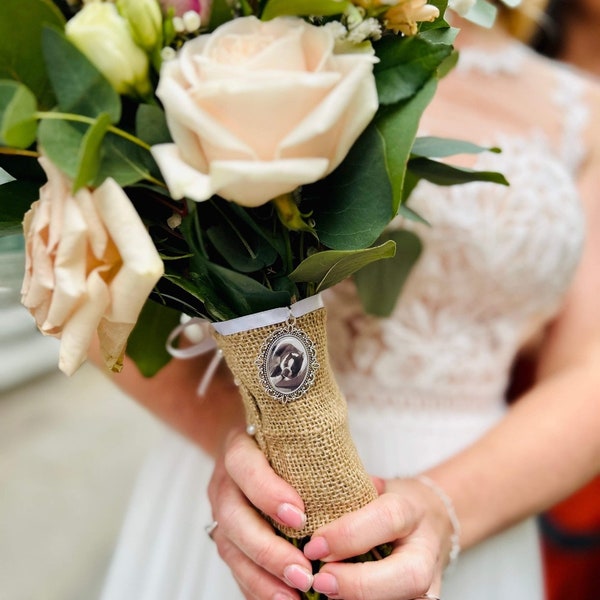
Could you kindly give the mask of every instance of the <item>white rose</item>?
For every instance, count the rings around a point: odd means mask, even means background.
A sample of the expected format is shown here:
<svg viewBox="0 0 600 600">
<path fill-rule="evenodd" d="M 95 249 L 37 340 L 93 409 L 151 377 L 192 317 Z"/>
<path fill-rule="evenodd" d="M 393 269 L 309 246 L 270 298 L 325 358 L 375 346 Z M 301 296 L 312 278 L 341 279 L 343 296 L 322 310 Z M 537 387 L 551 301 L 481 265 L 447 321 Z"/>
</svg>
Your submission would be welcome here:
<svg viewBox="0 0 600 600">
<path fill-rule="evenodd" d="M 379 108 L 372 66 L 376 60 L 373 53 L 334 54 L 335 37 L 329 28 L 313 26 L 298 18 L 279 18 L 263 23 L 253 16 L 229 21 L 210 34 L 188 41 L 175 59 L 163 64 L 157 94 L 163 103 L 174 144 L 153 146 L 153 154 L 162 172 L 173 198 L 203 201 L 215 194 L 245 206 L 258 206 L 301 185 L 319 180 L 336 168 Z"/>
<path fill-rule="evenodd" d="M 40 197 L 25 216 L 24 229 L 26 244 L 26 267 L 22 290 L 22 302 L 31 311 L 41 332 L 61 339 L 59 366 L 65 373 L 72 374 L 85 360 L 96 330 L 107 367 L 119 370 L 127 341 L 144 303 L 163 272 L 163 264 L 149 235 L 129 199 L 114 180 L 108 179 L 95 190 L 81 189 L 74 196 L 71 192 L 72 183 L 47 158 L 41 157 L 40 162 L 49 180 L 40 190 Z"/>
</svg>

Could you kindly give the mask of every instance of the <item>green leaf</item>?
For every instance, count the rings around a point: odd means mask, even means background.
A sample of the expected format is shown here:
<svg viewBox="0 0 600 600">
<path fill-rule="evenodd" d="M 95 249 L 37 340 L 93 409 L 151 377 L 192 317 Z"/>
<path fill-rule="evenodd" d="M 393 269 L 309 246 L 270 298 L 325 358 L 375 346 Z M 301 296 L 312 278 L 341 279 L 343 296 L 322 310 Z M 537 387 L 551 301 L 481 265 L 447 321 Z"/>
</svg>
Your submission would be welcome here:
<svg viewBox="0 0 600 600">
<path fill-rule="evenodd" d="M 289 305 L 291 301 L 291 295 L 286 290 L 271 290 L 252 278 L 228 269 L 209 263 L 208 267 L 211 279 L 223 302 L 227 306 L 239 316 L 243 316 L 270 309 Z"/>
<path fill-rule="evenodd" d="M 398 216 L 402 217 L 408 220 L 424 224 L 425 225 L 430 226 L 429 222 L 405 203 L 401 204 L 398 210 Z"/>
<path fill-rule="evenodd" d="M 136 115 L 136 136 L 146 143 L 150 146 L 161 143 L 167 143 L 173 141 L 168 128 L 164 111 L 158 106 L 146 104 L 141 104 L 138 109 Z"/>
<path fill-rule="evenodd" d="M 108 133 L 104 138 L 102 144 L 102 158 L 98 174 L 94 185 L 100 185 L 106 178 L 111 177 L 122 187 L 134 184 L 151 176 L 156 176 L 160 177 L 159 170 L 150 152 L 142 147 L 112 133 Z"/>
<path fill-rule="evenodd" d="M 177 273 L 165 273 L 164 278 L 169 282 L 191 296 L 194 300 L 199 301 L 202 308 L 201 312 L 206 314 L 214 321 L 224 321 L 239 316 L 224 304 L 219 296 L 219 291 L 215 289 L 212 283 L 206 273 L 200 274 L 193 272 L 183 276 Z M 190 306 L 190 310 L 186 310 L 181 304 L 181 292 L 177 292 L 176 297 L 177 302 L 181 307 L 183 311 L 189 314 L 200 313 L 199 309 L 195 306 Z"/>
<path fill-rule="evenodd" d="M 53 163 L 71 179 L 75 179 L 77 175 L 79 164 L 78 160 L 79 156 L 79 149 L 82 145 L 87 126 L 84 124 L 59 120 L 48 119 L 40 122 L 38 129 L 38 138 L 40 145 L 44 148 L 44 152 Z"/>
<path fill-rule="evenodd" d="M 382 111 L 376 119 L 375 125 L 384 141 L 384 158 L 387 175 L 392 187 L 393 199 L 392 213 L 396 214 L 398 208 L 404 199 L 403 191 L 406 167 L 418 129 L 418 124 L 423 112 L 433 97 L 437 87 L 437 80 L 432 78 L 427 83 L 411 100 L 398 106 Z"/>
<path fill-rule="evenodd" d="M 467 13 L 464 18 L 482 27 L 491 28 L 495 21 L 497 14 L 497 7 L 487 0 L 476 0 L 475 3 Z"/>
<path fill-rule="evenodd" d="M 399 230 L 386 232 L 379 241 L 392 240 L 396 243 L 396 255 L 389 260 L 372 263 L 355 274 L 354 278 L 359 296 L 366 312 L 379 317 L 386 317 L 390 315 L 396 305 L 399 296 L 409 274 L 421 254 L 422 246 L 420 239 L 410 231 Z"/>
<path fill-rule="evenodd" d="M 208 228 L 206 232 L 208 238 L 219 253 L 234 270 L 243 273 L 251 273 L 256 272 L 273 263 L 277 257 L 277 253 L 272 246 L 268 244 L 261 238 L 250 232 L 240 232 L 238 228 L 233 229 L 225 224 L 220 224 Z"/>
<path fill-rule="evenodd" d="M 39 198 L 39 187 L 36 183 L 25 181 L 10 181 L 0 185 L 0 236 L 10 235 L 23 232 L 22 223 L 24 214 L 30 209 L 32 203 Z"/>
<path fill-rule="evenodd" d="M 4 145 L 24 149 L 29 147 L 35 140 L 37 132 L 37 122 L 35 115 L 37 108 L 36 98 L 26 86 L 17 82 L 9 80 L 0 80 L 0 145 Z"/>
<path fill-rule="evenodd" d="M 29 88 L 36 97 L 41 108 L 48 109 L 56 102 L 47 75 L 42 53 L 41 42 L 42 28 L 47 25 L 63 28 L 65 20 L 54 4 L 49 0 L 0 0 L 0 78 L 7 78 L 20 82 Z"/>
<path fill-rule="evenodd" d="M 170 333 L 180 323 L 180 313 L 153 300 L 147 300 L 141 312 L 134 328 L 128 339 L 126 353 L 136 364 L 141 374 L 146 377 L 152 377 L 171 360 L 171 356 L 166 349 L 165 343 Z"/>
<path fill-rule="evenodd" d="M 389 179 L 391 175 L 387 169 L 384 140 L 375 127 L 371 125 L 363 133 L 351 149 L 344 161 L 331 175 L 317 183 L 303 188 L 302 212 L 312 212 L 318 237 L 328 248 L 336 250 L 350 250 L 361 249 L 371 246 L 378 237 L 394 215 L 392 189 Z"/>
<path fill-rule="evenodd" d="M 108 133 L 102 137 L 100 148 L 96 154 L 100 159 L 99 165 L 91 165 L 98 170 L 92 185 L 98 187 L 106 178 L 111 177 L 122 187 L 128 186 L 143 180 L 152 174 L 154 169 L 158 170 L 154 162 L 150 152 L 127 140 L 112 133 Z M 86 145 L 86 134 L 90 125 L 57 119 L 45 119 L 40 123 L 38 137 L 40 142 L 49 158 L 66 174 L 73 180 L 77 178 L 80 168 L 81 149 Z M 102 125 L 98 125 L 99 129 L 97 133 L 101 132 Z"/>
<path fill-rule="evenodd" d="M 120 97 L 108 81 L 100 72 L 65 36 L 62 32 L 50 27 L 45 27 L 42 33 L 43 52 L 48 74 L 58 101 L 58 106 L 61 111 L 95 117 L 106 112 L 110 117 L 111 123 L 117 123 L 121 115 L 121 102 Z"/>
<path fill-rule="evenodd" d="M 445 44 L 433 44 L 420 36 L 407 37 L 400 40 L 396 37 L 386 36 L 376 44 L 376 52 L 381 61 L 374 66 L 374 72 L 380 104 L 385 105 L 393 104 L 410 99 L 421 90 L 431 78 L 436 76 L 437 69 L 452 52 L 452 46 Z"/>
<path fill-rule="evenodd" d="M 81 188 L 87 186 L 92 185 L 97 176 L 100 165 L 100 150 L 102 142 L 110 124 L 110 116 L 106 113 L 102 113 L 88 129 L 82 139 L 78 155 L 78 169 L 73 184 L 73 193 L 77 192 Z"/>
<path fill-rule="evenodd" d="M 441 158 L 459 154 L 476 154 L 488 151 L 498 153 L 502 151 L 499 148 L 493 147 L 483 147 L 467 141 L 448 138 L 430 137 L 424 136 L 416 139 L 413 145 L 411 152 L 413 157 Z"/>
<path fill-rule="evenodd" d="M 264 7 L 261 17 L 262 21 L 267 21 L 279 16 L 331 16 L 343 14 L 348 7 L 352 4 L 344 0 L 269 0 Z"/>
<path fill-rule="evenodd" d="M 209 25 L 209 31 L 213 31 L 218 27 L 233 18 L 232 4 L 227 0 L 213 0 L 211 5 Z"/>
<path fill-rule="evenodd" d="M 510 185 L 502 173 L 490 171 L 479 171 L 471 169 L 453 166 L 426 158 L 420 157 L 409 161 L 408 166 L 409 170 L 415 175 L 420 178 L 425 179 L 437 185 L 454 185 L 478 181 L 491 182 L 504 185 Z"/>
<path fill-rule="evenodd" d="M 384 259 L 393 257 L 396 250 L 395 243 L 389 240 L 380 245 L 361 250 L 339 251 L 330 250 L 315 253 L 307 258 L 290 274 L 289 278 L 296 283 L 303 282 L 316 283 L 316 292 L 322 291 L 340 282 L 369 264 Z"/>
</svg>

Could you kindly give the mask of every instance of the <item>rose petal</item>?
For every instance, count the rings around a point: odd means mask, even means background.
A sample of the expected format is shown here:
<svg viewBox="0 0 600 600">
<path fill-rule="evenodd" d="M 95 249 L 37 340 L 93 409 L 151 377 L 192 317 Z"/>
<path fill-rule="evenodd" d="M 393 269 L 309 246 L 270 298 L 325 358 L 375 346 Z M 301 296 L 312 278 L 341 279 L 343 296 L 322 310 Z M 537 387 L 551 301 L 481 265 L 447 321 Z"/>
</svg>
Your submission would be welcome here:
<svg viewBox="0 0 600 600">
<path fill-rule="evenodd" d="M 93 194 L 98 212 L 119 252 L 123 264 L 110 283 L 110 295 L 112 300 L 110 310 L 105 314 L 108 320 L 131 324 L 135 323 L 142 307 L 157 281 L 164 273 L 164 266 L 148 233 L 143 226 L 135 209 L 118 184 L 113 179 L 107 179 Z"/>
<path fill-rule="evenodd" d="M 81 303 L 79 307 L 73 313 L 62 329 L 59 356 L 59 367 L 65 374 L 70 375 L 74 373 L 86 359 L 91 343 L 102 315 L 110 303 L 109 293 L 106 284 L 98 274 L 93 271 L 87 281 L 86 290 L 86 302 Z"/>
</svg>

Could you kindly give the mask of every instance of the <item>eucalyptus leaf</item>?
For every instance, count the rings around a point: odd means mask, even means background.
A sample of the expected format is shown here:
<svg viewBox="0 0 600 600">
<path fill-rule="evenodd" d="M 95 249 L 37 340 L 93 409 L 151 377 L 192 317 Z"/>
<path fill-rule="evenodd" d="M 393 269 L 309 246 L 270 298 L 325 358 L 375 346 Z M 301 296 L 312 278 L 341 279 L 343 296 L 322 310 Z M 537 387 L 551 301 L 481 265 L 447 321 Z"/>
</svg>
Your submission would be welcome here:
<svg viewBox="0 0 600 600">
<path fill-rule="evenodd" d="M 339 251 L 330 250 L 316 253 L 302 261 L 289 277 L 294 282 L 316 283 L 316 291 L 320 292 L 340 282 L 372 262 L 393 257 L 396 250 L 395 243 L 389 240 L 379 245 L 361 250 Z"/>
<path fill-rule="evenodd" d="M 41 109 L 49 109 L 56 101 L 47 75 L 42 53 L 41 42 L 42 28 L 47 25 L 63 28 L 66 20 L 51 0 L 0 0 L 0 78 L 7 78 L 20 82 L 28 87 L 37 98 Z"/>
<path fill-rule="evenodd" d="M 345 0 L 268 0 L 261 15 L 262 21 L 267 21 L 279 16 L 331 16 L 343 14 L 352 3 Z"/>
<path fill-rule="evenodd" d="M 435 184 L 444 186 L 462 184 L 476 181 L 489 182 L 505 185 L 509 184 L 504 175 L 498 172 L 488 171 L 479 171 L 467 168 L 458 167 L 426 158 L 419 157 L 409 161 L 408 168 L 412 173 Z"/>
<path fill-rule="evenodd" d="M 389 260 L 373 262 L 353 275 L 359 297 L 366 312 L 379 317 L 388 317 L 396 305 L 406 280 L 422 251 L 422 244 L 417 235 L 409 231 L 400 230 L 386 232 L 380 240 L 394 241 L 396 245 L 396 255 Z"/>
<path fill-rule="evenodd" d="M 113 133 L 109 132 L 102 140 L 101 161 L 94 185 L 100 185 L 106 178 L 111 177 L 123 187 L 137 183 L 150 177 L 160 178 L 160 172 L 149 150 Z"/>
<path fill-rule="evenodd" d="M 39 198 L 39 186 L 33 182 L 13 180 L 0 185 L 0 236 L 12 235 L 23 232 L 22 223 L 24 214 L 30 209 L 32 203 Z"/>
<path fill-rule="evenodd" d="M 100 165 L 100 150 L 102 142 L 110 124 L 110 116 L 106 113 L 102 113 L 88 129 L 83 138 L 79 149 L 78 160 L 78 169 L 73 184 L 73 193 L 77 192 L 80 188 L 92 185 L 97 176 Z"/>
<path fill-rule="evenodd" d="M 411 151 L 412 157 L 416 157 L 441 158 L 461 154 L 476 154 L 489 151 L 496 153 L 502 152 L 498 147 L 484 147 L 467 141 L 455 139 L 426 136 L 416 138 Z"/>
<path fill-rule="evenodd" d="M 357 140 L 340 166 L 324 180 L 303 188 L 301 209 L 304 213 L 311 210 L 319 240 L 328 248 L 336 250 L 353 250 L 368 247 L 376 240 L 394 215 L 392 188 L 389 180 L 391 175 L 387 169 L 384 139 L 373 125 L 370 125 Z"/>
<path fill-rule="evenodd" d="M 136 364 L 141 374 L 145 377 L 152 377 L 171 360 L 171 356 L 165 348 L 165 341 L 171 332 L 180 323 L 180 313 L 153 300 L 147 300 L 143 307 L 133 330 L 128 339 L 126 353 Z"/>
<path fill-rule="evenodd" d="M 47 70 L 57 99 L 59 109 L 64 112 L 84 115 L 94 118 L 103 113 L 107 113 L 110 117 L 111 123 L 117 123 L 121 116 L 121 102 L 120 97 L 108 81 L 83 53 L 76 48 L 66 37 L 62 32 L 50 27 L 44 27 L 42 35 L 43 52 Z"/>
<path fill-rule="evenodd" d="M 79 150 L 83 142 L 83 138 L 87 129 L 85 124 L 68 121 L 49 119 L 45 119 L 40 122 L 38 129 L 38 140 L 40 144 L 44 149 L 45 154 L 53 163 L 71 179 L 75 179 L 79 166 Z"/>
<path fill-rule="evenodd" d="M 37 132 L 37 122 L 35 115 L 37 108 L 37 101 L 32 92 L 24 85 L 12 80 L 0 80 L 0 145 L 4 145 L 22 149 L 28 148 L 35 140 Z"/>
</svg>

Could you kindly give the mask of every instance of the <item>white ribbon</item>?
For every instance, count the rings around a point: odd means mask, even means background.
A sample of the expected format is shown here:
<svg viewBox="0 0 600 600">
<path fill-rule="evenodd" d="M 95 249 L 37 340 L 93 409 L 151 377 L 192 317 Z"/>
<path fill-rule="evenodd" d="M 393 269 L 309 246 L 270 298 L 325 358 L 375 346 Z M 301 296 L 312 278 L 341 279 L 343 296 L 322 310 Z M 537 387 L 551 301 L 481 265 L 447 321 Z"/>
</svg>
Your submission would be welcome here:
<svg viewBox="0 0 600 600">
<path fill-rule="evenodd" d="M 173 357 L 186 360 L 205 354 L 216 349 L 215 353 L 200 381 L 197 390 L 197 396 L 204 397 L 223 356 L 221 350 L 217 349 L 216 342 L 208 330 L 210 326 L 221 335 L 230 335 L 258 328 L 286 322 L 290 317 L 297 318 L 323 307 L 323 302 L 320 294 L 296 302 L 289 307 L 281 307 L 237 318 L 222 322 L 212 323 L 206 319 L 196 317 L 187 319 L 178 325 L 169 335 L 166 342 L 166 349 Z M 195 337 L 197 340 L 191 346 L 180 348 L 174 346 L 174 341 L 184 333 L 193 342 Z M 198 337 L 198 327 L 201 333 Z"/>
</svg>

